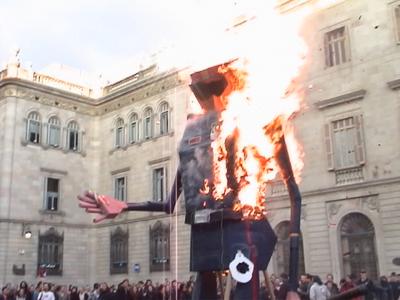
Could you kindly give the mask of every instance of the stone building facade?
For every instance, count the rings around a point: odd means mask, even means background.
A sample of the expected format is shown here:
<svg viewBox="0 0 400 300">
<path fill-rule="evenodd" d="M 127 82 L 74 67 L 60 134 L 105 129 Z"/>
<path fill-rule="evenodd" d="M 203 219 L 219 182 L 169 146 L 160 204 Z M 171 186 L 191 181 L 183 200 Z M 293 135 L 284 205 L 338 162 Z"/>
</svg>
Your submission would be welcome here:
<svg viewBox="0 0 400 300">
<path fill-rule="evenodd" d="M 125 214 L 113 220 L 94 225 L 90 217 L 77 207 L 76 195 L 87 188 L 134 202 L 165 198 L 172 183 L 178 164 L 176 149 L 184 128 L 192 94 L 187 86 L 187 70 L 162 72 L 152 66 L 118 82 L 104 87 L 101 98 L 95 98 L 92 89 L 22 69 L 15 60 L 0 75 L 0 282 L 35 281 L 38 273 L 47 273 L 47 279 L 54 282 L 84 284 L 99 281 L 117 282 L 126 277 L 134 281 L 151 278 L 155 281 L 177 278 L 183 280 L 189 277 L 189 228 L 183 222 L 183 204 L 179 202 L 174 215 L 140 212 Z M 304 108 L 294 121 L 298 140 L 304 150 L 304 166 L 300 188 L 303 196 L 302 229 L 303 247 L 301 269 L 309 273 L 323 275 L 331 272 L 338 278 L 364 268 L 374 277 L 400 270 L 393 262 L 400 252 L 400 156 L 398 135 L 400 128 L 400 0 L 338 0 L 314 12 L 305 22 L 304 38 L 309 46 L 308 68 L 302 83 L 305 91 Z M 287 270 L 289 203 L 288 196 L 281 181 L 277 180 L 268 184 L 267 200 L 268 218 L 278 234 L 279 241 L 269 269 L 270 274 Z M 278 8 L 285 14 L 302 8 L 308 1 L 280 1 Z M 29 230 L 33 236 L 27 239 L 22 236 Z"/>
</svg>

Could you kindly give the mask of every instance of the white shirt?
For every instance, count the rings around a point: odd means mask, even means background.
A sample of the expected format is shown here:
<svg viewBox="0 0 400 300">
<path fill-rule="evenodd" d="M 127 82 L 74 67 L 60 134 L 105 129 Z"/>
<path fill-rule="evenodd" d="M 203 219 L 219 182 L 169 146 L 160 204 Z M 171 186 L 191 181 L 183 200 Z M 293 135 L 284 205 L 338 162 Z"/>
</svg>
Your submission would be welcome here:
<svg viewBox="0 0 400 300">
<path fill-rule="evenodd" d="M 310 289 L 310 300 L 325 300 L 329 298 L 330 297 L 330 293 L 326 286 L 324 284 L 320 285 L 316 284 L 318 283 L 313 283 Z"/>
<path fill-rule="evenodd" d="M 38 300 L 55 300 L 55 298 L 53 292 L 49 291 L 45 292 L 46 291 L 43 291 L 39 293 Z"/>
</svg>

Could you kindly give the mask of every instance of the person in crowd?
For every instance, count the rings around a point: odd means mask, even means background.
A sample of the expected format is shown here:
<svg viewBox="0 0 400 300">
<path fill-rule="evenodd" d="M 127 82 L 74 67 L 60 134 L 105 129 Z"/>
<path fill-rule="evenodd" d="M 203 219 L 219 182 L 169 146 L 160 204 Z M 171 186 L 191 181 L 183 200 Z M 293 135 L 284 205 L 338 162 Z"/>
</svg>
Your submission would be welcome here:
<svg viewBox="0 0 400 300">
<path fill-rule="evenodd" d="M 313 275 L 313 283 L 310 288 L 310 300 L 326 300 L 330 297 L 330 293 L 327 287 L 323 284 L 321 279 L 319 276 L 315 275 L 314 277 Z"/>
<path fill-rule="evenodd" d="M 18 294 L 20 294 L 20 291 L 23 290 L 23 294 L 25 295 L 25 300 L 31 300 L 32 296 L 32 295 L 29 289 L 28 285 L 26 281 L 21 281 L 19 285 Z"/>
<path fill-rule="evenodd" d="M 107 283 L 104 282 L 100 284 L 99 295 L 99 296 L 98 300 L 113 300 L 112 293 L 111 294 L 110 289 Z M 71 298 L 70 300 L 72 300 Z"/>
<path fill-rule="evenodd" d="M 37 300 L 55 300 L 55 298 L 54 294 L 51 290 L 51 285 L 48 283 L 44 283 L 43 285 L 43 289 L 39 294 Z"/>
<path fill-rule="evenodd" d="M 88 292 L 87 292 L 85 287 L 81 287 L 78 292 L 79 298 L 79 300 L 88 300 L 89 296 Z"/>
<path fill-rule="evenodd" d="M 376 288 L 373 282 L 368 277 L 366 270 L 362 269 L 360 272 L 360 279 L 355 283 L 358 285 L 365 285 L 367 289 L 367 292 L 364 297 L 365 300 L 374 300 L 376 289 Z"/>
<path fill-rule="evenodd" d="M 308 300 L 310 299 L 309 294 L 312 281 L 312 276 L 309 274 L 302 274 L 300 277 L 299 286 L 297 291 L 299 295 L 301 300 Z"/>
<path fill-rule="evenodd" d="M 75 286 L 74 285 L 71 289 L 70 298 L 70 300 L 80 300 L 78 290 L 79 289 Z"/>
<path fill-rule="evenodd" d="M 385 276 L 381 276 L 379 282 L 379 286 L 376 293 L 379 297 L 380 300 L 398 300 L 393 298 L 393 293 L 387 277 Z"/>
<path fill-rule="evenodd" d="M 121 300 L 130 300 L 129 287 L 129 280 L 127 279 L 125 279 L 119 284 L 118 285 L 116 293 L 116 299 Z"/>
<path fill-rule="evenodd" d="M 93 290 L 89 293 L 89 297 L 88 300 L 98 300 L 99 296 L 99 285 L 98 283 L 94 283 L 93 288 Z"/>
<path fill-rule="evenodd" d="M 38 296 L 40 292 L 41 292 L 43 288 L 43 284 L 42 281 L 39 281 L 37 284 L 32 296 L 32 300 L 38 300 Z"/>
<path fill-rule="evenodd" d="M 337 284 L 334 282 L 334 278 L 332 274 L 328 273 L 330 274 L 327 274 L 326 279 L 325 285 L 326 285 L 329 291 L 331 296 L 334 296 L 338 294 L 339 293 L 339 289 Z"/>
<path fill-rule="evenodd" d="M 400 296 L 400 282 L 397 277 L 395 272 L 392 272 L 389 278 L 389 284 L 392 292 L 393 298 L 393 299 L 398 300 Z"/>
</svg>

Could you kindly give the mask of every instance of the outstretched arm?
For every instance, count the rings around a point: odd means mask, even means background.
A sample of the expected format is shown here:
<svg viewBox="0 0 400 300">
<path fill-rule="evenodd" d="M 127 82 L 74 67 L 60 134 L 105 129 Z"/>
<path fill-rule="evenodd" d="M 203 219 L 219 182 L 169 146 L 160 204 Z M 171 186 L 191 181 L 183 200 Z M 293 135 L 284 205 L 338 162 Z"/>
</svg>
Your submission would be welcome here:
<svg viewBox="0 0 400 300">
<path fill-rule="evenodd" d="M 170 192 L 166 201 L 162 202 L 149 201 L 141 203 L 128 203 L 124 211 L 152 211 L 165 212 L 171 214 L 174 210 L 177 200 L 178 200 L 182 190 L 181 175 L 179 169 L 176 174 L 174 182 Z"/>
<path fill-rule="evenodd" d="M 139 203 L 126 203 L 108 196 L 102 195 L 98 195 L 94 192 L 88 191 L 78 196 L 80 207 L 85 208 L 86 212 L 99 214 L 93 221 L 96 223 L 106 219 L 110 219 L 115 217 L 125 211 L 152 211 L 165 212 L 169 214 L 173 212 L 174 208 L 182 190 L 181 175 L 178 169 L 170 194 L 165 202 L 160 202 L 150 201 Z"/>
</svg>

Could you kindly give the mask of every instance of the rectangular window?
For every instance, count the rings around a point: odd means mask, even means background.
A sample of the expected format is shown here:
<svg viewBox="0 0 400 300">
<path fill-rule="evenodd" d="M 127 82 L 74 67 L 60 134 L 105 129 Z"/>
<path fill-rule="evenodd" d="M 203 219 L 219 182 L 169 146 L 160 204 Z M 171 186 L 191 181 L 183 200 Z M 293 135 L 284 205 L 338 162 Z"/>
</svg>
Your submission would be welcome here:
<svg viewBox="0 0 400 300">
<path fill-rule="evenodd" d="M 169 129 L 168 118 L 168 111 L 165 111 L 161 113 L 160 118 L 160 135 L 162 135 L 168 133 Z"/>
<path fill-rule="evenodd" d="M 356 167 L 363 165 L 365 162 L 365 151 L 363 135 L 363 120 L 362 115 L 354 115 L 346 118 L 335 120 L 325 125 L 325 135 L 328 158 L 329 169 L 334 170 Z"/>
<path fill-rule="evenodd" d="M 39 242 L 38 265 L 38 274 L 42 275 L 62 275 L 63 249 L 63 235 L 58 234 L 54 229 L 42 235 L 39 236 Z"/>
<path fill-rule="evenodd" d="M 130 124 L 130 143 L 134 143 L 138 141 L 138 123 L 139 122 L 135 121 Z"/>
<path fill-rule="evenodd" d="M 326 66 L 329 67 L 342 64 L 349 61 L 348 46 L 348 41 L 346 41 L 346 35 L 345 28 L 344 26 L 325 33 L 325 52 Z"/>
<path fill-rule="evenodd" d="M 146 139 L 150 139 L 152 136 L 152 122 L 151 117 L 146 117 L 144 120 L 144 138 Z"/>
<path fill-rule="evenodd" d="M 58 126 L 53 125 L 49 125 L 48 130 L 49 130 L 48 137 L 48 144 L 54 147 L 59 147 L 60 145 L 60 127 Z"/>
<path fill-rule="evenodd" d="M 40 143 L 40 122 L 33 120 L 28 120 L 28 138 L 29 142 L 36 143 Z"/>
<path fill-rule="evenodd" d="M 114 146 L 119 147 L 120 147 L 124 145 L 124 127 L 120 127 L 116 128 L 116 145 Z"/>
<path fill-rule="evenodd" d="M 48 177 L 50 178 L 46 178 L 46 183 L 45 204 L 45 209 L 51 211 L 57 211 L 58 209 L 59 195 L 59 179 Z"/>
<path fill-rule="evenodd" d="M 166 194 L 166 169 L 163 167 L 159 168 L 157 168 L 153 170 L 153 200 L 155 201 L 162 202 L 165 200 Z"/>
<path fill-rule="evenodd" d="M 118 228 L 115 232 L 111 234 L 110 253 L 110 274 L 121 274 L 128 273 L 128 241 L 129 237 L 127 232 L 124 232 Z"/>
<path fill-rule="evenodd" d="M 69 129 L 68 132 L 68 149 L 72 151 L 78 151 L 78 141 L 79 135 L 78 131 L 73 129 Z"/>
<path fill-rule="evenodd" d="M 124 201 L 126 201 L 127 195 L 126 186 L 127 180 L 125 176 L 121 177 L 119 177 L 115 178 L 114 185 L 114 197 L 119 200 Z"/>
<path fill-rule="evenodd" d="M 395 18 L 395 28 L 397 40 L 398 43 L 400 43 L 400 5 L 398 5 L 394 8 Z"/>
</svg>

